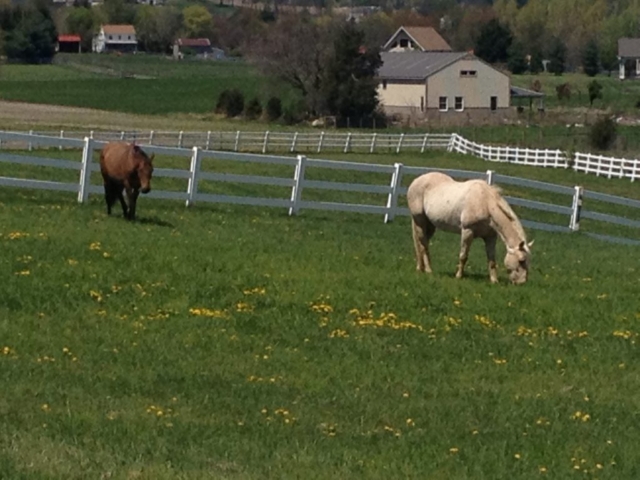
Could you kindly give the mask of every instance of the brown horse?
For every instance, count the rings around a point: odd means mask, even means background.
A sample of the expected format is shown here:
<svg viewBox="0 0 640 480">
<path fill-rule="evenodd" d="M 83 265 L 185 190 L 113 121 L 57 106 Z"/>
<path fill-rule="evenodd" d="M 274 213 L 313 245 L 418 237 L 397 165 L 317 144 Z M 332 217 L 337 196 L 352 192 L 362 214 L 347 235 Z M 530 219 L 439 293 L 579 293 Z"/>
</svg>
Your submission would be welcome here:
<svg viewBox="0 0 640 480">
<path fill-rule="evenodd" d="M 124 217 L 130 220 L 135 220 L 136 204 L 139 193 L 147 194 L 151 189 L 150 184 L 153 171 L 152 162 L 154 158 L 153 154 L 149 157 L 139 146 L 124 142 L 111 142 L 104 146 L 100 156 L 100 167 L 104 182 L 105 196 L 107 207 L 107 213 L 111 215 L 111 209 L 114 203 L 119 199 L 123 212 Z M 125 201 L 123 195 L 123 189 L 127 193 L 128 205 Z"/>
</svg>

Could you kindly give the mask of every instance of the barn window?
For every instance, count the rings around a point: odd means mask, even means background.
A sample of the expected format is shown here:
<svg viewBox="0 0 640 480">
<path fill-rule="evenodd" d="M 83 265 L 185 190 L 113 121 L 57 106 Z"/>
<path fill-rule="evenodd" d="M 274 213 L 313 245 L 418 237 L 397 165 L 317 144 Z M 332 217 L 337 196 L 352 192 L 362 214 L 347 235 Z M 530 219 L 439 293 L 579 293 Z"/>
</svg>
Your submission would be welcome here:
<svg viewBox="0 0 640 480">
<path fill-rule="evenodd" d="M 496 96 L 491 96 L 490 99 L 490 108 L 491 110 L 495 110 L 497 109 L 498 97 Z"/>
<path fill-rule="evenodd" d="M 113 40 L 112 35 L 110 35 L 108 36 L 109 40 L 112 40 L 112 38 Z"/>
<path fill-rule="evenodd" d="M 473 70 L 461 70 L 460 72 L 460 76 L 463 77 L 476 77 L 477 75 L 477 71 Z"/>
<path fill-rule="evenodd" d="M 425 103 L 425 99 L 424 96 L 421 96 L 420 102 L 420 106 L 421 112 L 424 112 Z"/>
<path fill-rule="evenodd" d="M 460 111 L 464 110 L 464 101 L 463 97 L 459 96 L 457 96 L 456 98 L 455 96 L 454 107 L 456 111 Z"/>
<path fill-rule="evenodd" d="M 386 90 L 387 88 L 387 80 L 383 80 L 382 82 L 382 86 L 383 90 Z"/>
<path fill-rule="evenodd" d="M 407 48 L 409 46 L 409 42 L 408 39 L 401 39 L 400 42 L 400 47 L 403 48 Z"/>
<path fill-rule="evenodd" d="M 443 96 L 439 97 L 439 110 L 442 111 L 447 111 L 448 109 L 448 99 L 446 96 Z"/>
</svg>

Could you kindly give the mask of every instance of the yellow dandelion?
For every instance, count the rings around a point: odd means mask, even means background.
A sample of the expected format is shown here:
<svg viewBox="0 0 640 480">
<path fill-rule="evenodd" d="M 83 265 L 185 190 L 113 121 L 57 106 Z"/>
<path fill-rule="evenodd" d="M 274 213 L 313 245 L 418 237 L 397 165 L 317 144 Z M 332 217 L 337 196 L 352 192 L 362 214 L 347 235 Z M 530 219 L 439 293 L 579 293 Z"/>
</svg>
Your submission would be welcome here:
<svg viewBox="0 0 640 480">
<path fill-rule="evenodd" d="M 515 459 L 519 460 L 521 459 L 521 455 L 519 453 L 515 453 L 514 456 Z"/>
<path fill-rule="evenodd" d="M 89 247 L 90 250 L 95 250 L 93 251 L 101 250 L 101 243 L 99 242 L 92 242 Z"/>
<path fill-rule="evenodd" d="M 406 421 L 406 425 L 411 427 L 415 426 L 415 423 L 413 419 L 409 418 L 407 418 Z"/>
<path fill-rule="evenodd" d="M 452 454 L 457 454 L 459 451 L 460 450 L 456 447 L 452 447 L 449 449 L 449 453 Z"/>
<path fill-rule="evenodd" d="M 45 403 L 41 405 L 41 410 L 45 411 L 46 412 L 50 411 L 51 408 L 50 407 L 47 403 Z"/>
<path fill-rule="evenodd" d="M 540 466 L 539 468 L 539 472 L 544 474 L 545 473 L 547 472 L 547 468 L 544 466 Z"/>
</svg>

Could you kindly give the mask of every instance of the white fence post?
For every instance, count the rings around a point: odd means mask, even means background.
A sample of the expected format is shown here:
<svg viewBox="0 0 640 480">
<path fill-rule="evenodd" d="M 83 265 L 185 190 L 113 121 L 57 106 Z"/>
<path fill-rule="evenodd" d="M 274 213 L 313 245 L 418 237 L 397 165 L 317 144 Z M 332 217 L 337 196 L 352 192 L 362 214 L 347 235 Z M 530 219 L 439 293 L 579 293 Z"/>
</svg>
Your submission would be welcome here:
<svg viewBox="0 0 640 480">
<path fill-rule="evenodd" d="M 377 133 L 373 133 L 370 148 L 370 153 L 374 153 L 375 149 L 376 141 L 377 137 Z"/>
<path fill-rule="evenodd" d="M 178 141 L 178 148 L 182 148 L 183 144 L 183 138 L 184 132 L 182 131 L 179 132 Z"/>
<path fill-rule="evenodd" d="M 234 147 L 234 151 L 237 152 L 239 148 L 240 137 L 241 133 L 240 130 L 237 130 L 236 134 Z"/>
<path fill-rule="evenodd" d="M 291 143 L 290 151 L 291 153 L 295 152 L 296 148 L 297 139 L 298 135 L 298 132 L 295 132 L 293 136 L 292 145 Z"/>
<path fill-rule="evenodd" d="M 305 171 L 306 160 L 306 156 L 302 155 L 298 155 L 296 168 L 294 174 L 294 183 L 292 188 L 291 199 L 292 204 L 289 210 L 289 215 L 296 215 L 298 212 L 300 207 L 299 206 L 301 198 L 304 179 Z"/>
<path fill-rule="evenodd" d="M 447 152 L 452 152 L 454 148 L 454 143 L 456 139 L 457 135 L 455 134 L 451 134 L 450 137 L 447 147 Z"/>
<path fill-rule="evenodd" d="M 494 171 L 490 170 L 487 170 L 486 175 L 486 181 L 488 185 L 493 185 L 493 177 Z"/>
<path fill-rule="evenodd" d="M 28 144 L 28 151 L 32 151 L 33 149 L 33 143 L 30 141 Z M 33 136 L 33 130 L 29 130 L 29 135 L 30 137 Z"/>
<path fill-rule="evenodd" d="M 265 134 L 263 142 L 262 153 L 264 154 L 267 152 L 268 146 L 269 135 L 269 131 L 266 131 Z"/>
<path fill-rule="evenodd" d="M 125 137 L 125 132 L 123 131 L 121 131 L 120 138 L 121 141 L 124 141 Z"/>
<path fill-rule="evenodd" d="M 425 133 L 422 144 L 420 153 L 424 153 L 424 151 L 425 151 L 428 139 L 428 133 Z"/>
<path fill-rule="evenodd" d="M 93 153 L 93 140 L 85 136 L 82 157 L 82 161 L 80 173 L 78 201 L 80 203 L 86 203 L 88 197 L 90 182 Z"/>
<path fill-rule="evenodd" d="M 400 135 L 396 149 L 396 153 L 400 153 L 400 152 L 405 134 L 404 133 L 400 133 L 402 134 Z"/>
<path fill-rule="evenodd" d="M 64 130 L 61 130 L 60 133 L 60 137 L 61 139 L 64 138 Z M 59 148 L 60 152 L 63 149 L 62 145 L 60 145 Z"/>
<path fill-rule="evenodd" d="M 344 153 L 348 153 L 350 146 L 352 133 L 350 131 L 347 135 L 344 148 Z"/>
<path fill-rule="evenodd" d="M 208 150 L 210 150 L 211 132 L 212 131 L 208 131 L 207 133 L 205 149 Z"/>
<path fill-rule="evenodd" d="M 149 134 L 148 143 L 149 145 L 153 145 L 154 136 L 155 134 L 154 130 L 151 130 Z"/>
<path fill-rule="evenodd" d="M 317 149 L 317 153 L 320 153 L 323 145 L 323 142 L 325 133 L 323 130 L 320 135 Z"/>
<path fill-rule="evenodd" d="M 580 219 L 581 211 L 583 200 L 583 187 L 579 186 L 575 186 L 572 204 L 572 212 L 569 227 L 571 231 L 578 231 L 580 226 Z"/>
<path fill-rule="evenodd" d="M 197 194 L 197 189 L 198 175 L 200 170 L 201 156 L 201 151 L 200 147 L 194 146 L 192 150 L 193 151 L 191 159 L 190 174 L 187 190 L 188 197 L 186 201 L 186 206 L 189 207 L 195 204 L 195 197 Z"/>
<path fill-rule="evenodd" d="M 387 205 L 386 203 L 387 212 L 384 218 L 384 223 L 389 223 L 394 219 L 395 215 L 395 211 L 397 207 L 397 198 L 399 187 L 401 186 L 402 176 L 402 172 L 403 164 L 399 163 L 395 163 L 390 185 L 390 193 L 388 194 Z"/>
</svg>

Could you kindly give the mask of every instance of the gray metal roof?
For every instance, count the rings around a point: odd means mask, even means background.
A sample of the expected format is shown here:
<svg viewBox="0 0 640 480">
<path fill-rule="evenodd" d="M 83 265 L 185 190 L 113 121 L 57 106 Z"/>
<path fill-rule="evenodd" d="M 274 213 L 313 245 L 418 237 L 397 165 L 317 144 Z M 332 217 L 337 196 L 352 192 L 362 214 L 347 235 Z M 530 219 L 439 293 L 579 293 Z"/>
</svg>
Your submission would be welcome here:
<svg viewBox="0 0 640 480">
<path fill-rule="evenodd" d="M 430 52 L 412 51 L 410 52 L 381 52 L 382 65 L 378 71 L 379 78 L 384 79 L 407 80 L 423 80 L 433 74 L 458 60 L 470 55 L 466 52 Z"/>
<path fill-rule="evenodd" d="M 619 38 L 618 41 L 618 57 L 635 58 L 640 58 L 640 38 Z"/>
</svg>

